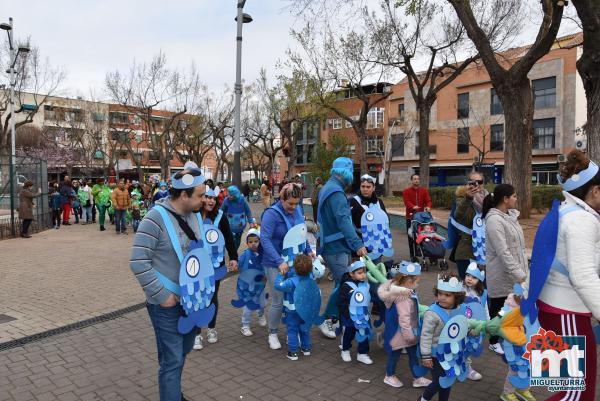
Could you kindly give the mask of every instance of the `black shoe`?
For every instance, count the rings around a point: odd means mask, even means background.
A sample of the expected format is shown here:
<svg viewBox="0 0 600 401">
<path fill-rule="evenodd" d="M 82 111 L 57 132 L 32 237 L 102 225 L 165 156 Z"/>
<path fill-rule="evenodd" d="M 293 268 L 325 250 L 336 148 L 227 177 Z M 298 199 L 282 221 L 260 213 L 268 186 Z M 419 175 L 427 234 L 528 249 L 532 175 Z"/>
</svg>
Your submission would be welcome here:
<svg viewBox="0 0 600 401">
<path fill-rule="evenodd" d="M 181 401 L 191 401 L 190 399 L 186 398 L 183 394 L 182 392 L 181 397 Z"/>
<path fill-rule="evenodd" d="M 287 354 L 287 358 L 293 361 L 295 361 L 299 359 L 299 353 L 297 352 L 288 352 Z"/>
<path fill-rule="evenodd" d="M 129 234 L 125 231 L 121 231 L 121 234 L 126 235 L 127 235 Z"/>
<path fill-rule="evenodd" d="M 310 356 L 311 354 L 311 349 L 303 349 L 302 347 L 301 351 L 304 356 Z"/>
<path fill-rule="evenodd" d="M 102 224 L 100 227 L 100 231 L 105 231 L 106 230 L 104 226 Z"/>
</svg>

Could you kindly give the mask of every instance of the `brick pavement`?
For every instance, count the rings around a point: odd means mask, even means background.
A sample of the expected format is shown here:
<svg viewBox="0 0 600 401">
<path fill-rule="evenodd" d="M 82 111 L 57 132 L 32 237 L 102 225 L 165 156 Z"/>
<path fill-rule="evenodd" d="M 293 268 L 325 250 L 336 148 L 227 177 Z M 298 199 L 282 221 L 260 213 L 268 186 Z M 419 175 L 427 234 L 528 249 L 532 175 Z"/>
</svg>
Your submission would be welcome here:
<svg viewBox="0 0 600 401">
<path fill-rule="evenodd" d="M 0 241 L 0 314 L 5 314 L 17 319 L 0 325 L 0 343 L 59 327 L 128 306 L 140 301 L 139 288 L 128 267 L 129 256 L 133 235 L 117 235 L 109 224 L 106 232 L 100 232 L 98 224 L 63 226 L 58 230 L 51 229 L 34 235 L 29 239 L 13 239 Z"/>
<path fill-rule="evenodd" d="M 322 338 L 315 329 L 313 333 L 313 355 L 294 362 L 287 360 L 284 350 L 272 351 L 268 349 L 265 329 L 254 326 L 255 336 L 247 338 L 239 334 L 240 312 L 229 304 L 235 293 L 235 278 L 229 278 L 222 284 L 220 316 L 217 325 L 220 341 L 213 345 L 204 344 L 206 349 L 190 353 L 184 373 L 183 385 L 186 395 L 193 400 L 356 400 L 364 401 L 388 399 L 414 401 L 420 392 L 413 388 L 394 389 L 382 383 L 385 367 L 385 354 L 373 344 L 371 355 L 376 363 L 371 366 L 341 362 L 336 341 Z M 0 353 L 0 400 L 157 400 L 156 370 L 157 366 L 154 334 L 144 309 L 104 323 L 48 338 Z M 85 318 L 94 316 L 109 308 L 108 302 L 98 304 L 90 294 L 106 285 L 114 285 L 116 281 L 124 281 L 118 291 L 128 294 L 124 296 L 113 291 L 111 301 L 131 296 L 131 302 L 118 304 L 114 310 L 143 300 L 138 284 L 131 278 L 126 264 L 131 237 L 118 237 L 111 232 L 97 233 L 90 227 L 68 227 L 61 233 L 63 241 L 70 241 L 74 248 L 94 252 L 98 247 L 90 244 L 111 244 L 104 254 L 115 255 L 115 263 L 90 262 L 89 269 L 94 271 L 109 270 L 103 280 L 94 281 L 83 291 L 66 291 L 86 282 L 89 276 L 76 270 L 67 271 L 74 279 L 68 281 L 61 294 L 49 294 L 37 285 L 38 293 L 51 299 L 76 299 L 85 306 L 77 311 Z M 457 384 L 453 389 L 452 400 L 476 400 L 497 399 L 507 369 L 499 358 L 487 351 L 473 364 L 484 376 L 483 381 Z M 431 289 L 437 273 L 425 272 L 420 292 L 423 303 L 432 301 Z M 398 366 L 398 375 L 406 383 L 410 382 L 406 360 L 402 358 Z M 405 237 L 399 232 L 393 232 L 400 254 L 406 254 Z M 53 242 L 55 248 L 63 242 L 51 240 L 54 232 L 48 232 L 37 238 L 38 242 Z M 25 260 L 54 248 L 38 246 L 36 241 L 36 251 L 27 255 Z M 321 287 L 325 297 L 331 288 L 331 283 L 323 281 Z M 29 307 L 28 312 L 44 316 L 39 310 Z M 88 237 L 81 237 L 85 229 L 91 229 Z M 1 251 L 11 248 L 0 242 Z M 60 324 L 58 318 L 46 324 Z M 58 316 L 62 308 L 57 311 L 47 311 Z M 79 248 L 85 246 L 80 242 L 90 243 L 89 248 Z M 23 268 L 19 258 L 14 262 Z M 36 283 L 25 283 L 35 289 Z M 6 306 L 4 298 L 0 305 Z"/>
</svg>

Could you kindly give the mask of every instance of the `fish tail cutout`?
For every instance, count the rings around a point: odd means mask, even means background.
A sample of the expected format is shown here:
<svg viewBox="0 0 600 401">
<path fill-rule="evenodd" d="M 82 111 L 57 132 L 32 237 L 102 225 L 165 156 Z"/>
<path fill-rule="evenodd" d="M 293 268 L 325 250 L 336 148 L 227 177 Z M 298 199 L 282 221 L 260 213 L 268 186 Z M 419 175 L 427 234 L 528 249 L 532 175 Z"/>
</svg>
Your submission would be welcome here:
<svg viewBox="0 0 600 401">
<path fill-rule="evenodd" d="M 180 317 L 178 321 L 178 332 L 182 334 L 186 334 L 190 332 L 195 326 L 195 322 L 193 316 L 193 312 L 189 314 L 191 315 Z"/>
<path fill-rule="evenodd" d="M 524 327 L 524 317 L 521 313 L 519 306 L 505 314 L 500 323 L 499 335 L 511 343 L 517 346 L 524 346 L 527 342 L 527 338 Z"/>
<path fill-rule="evenodd" d="M 515 375 L 516 376 L 510 376 L 509 379 L 510 384 L 514 386 L 516 388 L 521 390 L 528 389 L 530 386 L 530 381 L 529 377 L 523 378 L 520 377 Z"/>
<path fill-rule="evenodd" d="M 439 377 L 439 385 L 443 388 L 448 388 L 452 386 L 456 380 L 456 376 L 443 376 Z"/>
<path fill-rule="evenodd" d="M 246 304 L 243 300 L 239 299 L 237 300 L 231 300 L 231 304 L 236 308 L 241 308 L 245 306 Z"/>
<path fill-rule="evenodd" d="M 246 307 L 250 310 L 255 311 L 253 310 L 258 310 L 262 307 L 260 305 L 253 301 L 248 301 L 246 305 Z"/>
</svg>

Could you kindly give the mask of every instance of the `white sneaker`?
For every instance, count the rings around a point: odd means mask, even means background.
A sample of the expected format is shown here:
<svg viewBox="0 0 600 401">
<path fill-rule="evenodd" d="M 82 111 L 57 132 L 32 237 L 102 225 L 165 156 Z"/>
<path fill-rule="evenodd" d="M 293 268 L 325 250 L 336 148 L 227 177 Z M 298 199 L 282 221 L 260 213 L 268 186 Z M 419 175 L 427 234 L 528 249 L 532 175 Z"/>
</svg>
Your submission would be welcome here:
<svg viewBox="0 0 600 401">
<path fill-rule="evenodd" d="M 259 316 L 258 321 L 259 326 L 262 327 L 266 327 L 267 323 L 267 319 L 265 315 L 261 315 L 263 316 Z"/>
<path fill-rule="evenodd" d="M 371 358 L 370 358 L 368 354 L 357 354 L 357 361 L 363 363 L 367 365 L 369 365 L 373 364 L 373 362 Z"/>
<path fill-rule="evenodd" d="M 201 335 L 197 335 L 195 338 L 193 348 L 195 350 L 199 350 L 203 349 L 202 338 L 202 336 Z"/>
<path fill-rule="evenodd" d="M 214 329 L 209 328 L 208 330 L 207 328 L 207 339 L 208 343 L 213 344 L 217 342 L 218 341 L 217 330 L 213 328 Z"/>
<path fill-rule="evenodd" d="M 473 369 L 469 366 L 467 375 L 468 379 L 472 380 L 473 381 L 477 381 L 482 379 L 482 375 L 478 372 Z"/>
<path fill-rule="evenodd" d="M 413 379 L 412 386 L 413 387 L 415 388 L 426 387 L 430 384 L 432 383 L 432 381 L 424 377 L 420 377 L 420 378 Z"/>
<path fill-rule="evenodd" d="M 499 355 L 504 355 L 504 352 L 502 347 L 499 342 L 495 344 L 491 344 L 489 345 L 489 349 Z"/>
<path fill-rule="evenodd" d="M 384 380 L 383 381 L 384 383 L 396 388 L 400 388 L 403 387 L 403 383 L 394 375 L 392 376 L 385 376 Z"/>
<path fill-rule="evenodd" d="M 281 348 L 281 344 L 278 338 L 278 337 L 277 333 L 271 333 L 270 335 L 269 333 L 268 340 L 270 349 L 275 350 L 279 349 Z"/>
<path fill-rule="evenodd" d="M 349 350 L 344 351 L 343 349 L 341 352 L 341 357 L 344 362 L 351 362 L 352 360 L 351 355 Z"/>
<path fill-rule="evenodd" d="M 326 338 L 330 338 L 332 339 L 336 338 L 336 334 L 331 321 L 330 319 L 326 319 L 319 327 L 321 331 L 321 332 Z"/>
<path fill-rule="evenodd" d="M 253 335 L 253 333 L 250 328 L 251 327 L 246 326 L 242 326 L 241 329 L 241 334 L 244 336 L 248 337 Z"/>
</svg>

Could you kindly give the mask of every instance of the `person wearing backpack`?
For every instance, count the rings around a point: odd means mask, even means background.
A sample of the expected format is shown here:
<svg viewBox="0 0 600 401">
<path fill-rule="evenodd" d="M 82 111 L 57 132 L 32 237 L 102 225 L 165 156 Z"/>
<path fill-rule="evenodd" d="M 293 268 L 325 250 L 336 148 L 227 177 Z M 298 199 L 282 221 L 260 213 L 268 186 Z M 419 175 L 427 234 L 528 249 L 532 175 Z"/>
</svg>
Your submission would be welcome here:
<svg viewBox="0 0 600 401">
<path fill-rule="evenodd" d="M 481 213 L 483 206 L 483 200 L 488 193 L 484 187 L 483 174 L 473 171 L 469 174 L 467 184 L 464 186 L 458 187 L 456 191 L 456 198 L 453 218 L 460 225 L 467 228 L 467 230 L 459 230 L 457 234 L 457 240 L 452 249 L 450 260 L 456 263 L 459 276 L 461 280 L 464 280 L 467 268 L 471 260 L 475 258 L 472 246 L 472 234 L 463 231 L 471 231 L 473 226 L 473 221 L 477 213 Z"/>
<path fill-rule="evenodd" d="M 502 308 L 509 294 L 513 292 L 513 284 L 520 284 L 526 281 L 528 270 L 528 262 L 525 253 L 524 233 L 518 221 L 519 212 L 516 208 L 517 204 L 517 195 L 513 186 L 508 184 L 500 184 L 495 187 L 494 192 L 484 197 L 482 215 L 485 220 L 486 236 L 486 280 L 488 292 L 488 301 L 490 317 L 495 317 Z M 489 342 L 489 349 L 500 355 L 504 353 L 498 336 L 491 336 Z"/>
</svg>

